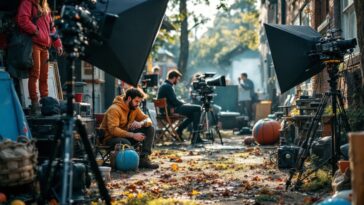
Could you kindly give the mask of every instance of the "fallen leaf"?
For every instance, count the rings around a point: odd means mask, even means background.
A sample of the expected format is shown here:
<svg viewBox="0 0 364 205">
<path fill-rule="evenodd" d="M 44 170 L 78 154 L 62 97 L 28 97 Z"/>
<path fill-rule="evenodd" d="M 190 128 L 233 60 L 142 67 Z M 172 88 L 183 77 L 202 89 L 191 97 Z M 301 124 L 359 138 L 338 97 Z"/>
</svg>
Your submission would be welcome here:
<svg viewBox="0 0 364 205">
<path fill-rule="evenodd" d="M 142 193 L 138 192 L 137 197 L 139 199 L 143 198 L 144 197 Z"/>
<path fill-rule="evenodd" d="M 251 179 L 254 181 L 260 181 L 261 180 L 259 176 L 255 176 Z"/>
<path fill-rule="evenodd" d="M 196 190 L 191 190 L 193 191 L 189 194 L 192 196 L 195 196 L 200 194 L 200 192 Z"/>
<path fill-rule="evenodd" d="M 130 199 L 134 198 L 134 194 L 130 193 L 126 196 Z"/>
<path fill-rule="evenodd" d="M 171 167 L 172 171 L 177 172 L 179 169 L 178 165 L 174 163 L 174 164 L 171 165 Z"/>
</svg>

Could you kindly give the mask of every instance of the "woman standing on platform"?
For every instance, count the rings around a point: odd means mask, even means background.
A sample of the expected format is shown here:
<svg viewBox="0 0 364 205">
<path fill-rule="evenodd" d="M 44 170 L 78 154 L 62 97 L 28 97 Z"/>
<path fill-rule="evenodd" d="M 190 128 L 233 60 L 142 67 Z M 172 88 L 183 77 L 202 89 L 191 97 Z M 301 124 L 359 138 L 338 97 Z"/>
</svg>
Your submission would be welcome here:
<svg viewBox="0 0 364 205">
<path fill-rule="evenodd" d="M 40 110 L 39 99 L 37 93 L 37 83 L 39 80 L 39 86 L 40 97 L 48 97 L 48 68 L 49 48 L 53 45 L 56 49 L 58 55 L 62 55 L 63 51 L 61 41 L 56 32 L 50 9 L 47 0 L 22 0 L 19 6 L 16 20 L 20 31 L 26 33 L 32 37 L 33 46 L 32 47 L 33 51 L 32 55 L 33 59 L 33 68 L 29 72 L 28 90 L 31 101 L 31 114 L 36 115 L 40 114 Z"/>
</svg>

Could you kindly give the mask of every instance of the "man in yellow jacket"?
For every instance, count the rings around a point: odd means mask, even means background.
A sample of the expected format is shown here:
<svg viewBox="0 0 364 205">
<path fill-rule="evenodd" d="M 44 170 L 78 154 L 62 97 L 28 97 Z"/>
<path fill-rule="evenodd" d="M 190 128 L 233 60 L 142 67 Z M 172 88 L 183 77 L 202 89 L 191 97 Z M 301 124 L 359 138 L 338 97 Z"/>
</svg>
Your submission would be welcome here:
<svg viewBox="0 0 364 205">
<path fill-rule="evenodd" d="M 157 169 L 160 166 L 151 162 L 148 156 L 151 154 L 151 149 L 153 144 L 155 132 L 154 128 L 153 128 L 151 119 L 143 113 L 139 106 L 144 97 L 141 91 L 135 88 L 129 88 L 126 92 L 124 96 L 117 96 L 114 100 L 112 105 L 108 109 L 101 124 L 101 128 L 105 130 L 105 137 L 103 143 L 110 146 L 114 146 L 119 143 L 122 144 L 135 145 L 142 142 L 142 147 L 140 155 L 140 159 L 139 168 Z"/>
</svg>

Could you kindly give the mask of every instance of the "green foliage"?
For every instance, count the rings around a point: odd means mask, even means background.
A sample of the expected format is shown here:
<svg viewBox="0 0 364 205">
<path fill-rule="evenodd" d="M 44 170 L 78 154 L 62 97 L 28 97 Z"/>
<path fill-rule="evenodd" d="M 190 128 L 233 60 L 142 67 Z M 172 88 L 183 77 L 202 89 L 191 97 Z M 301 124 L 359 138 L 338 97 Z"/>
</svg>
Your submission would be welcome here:
<svg viewBox="0 0 364 205">
<path fill-rule="evenodd" d="M 181 34 L 181 23 L 184 18 L 188 18 L 194 23 L 188 27 L 188 32 L 192 29 L 201 25 L 205 24 L 208 20 L 207 18 L 202 15 L 198 15 L 192 12 L 188 12 L 188 7 L 187 9 L 187 13 L 180 13 L 178 9 L 180 0 L 171 0 L 168 5 L 168 16 L 164 20 L 171 24 L 174 29 L 172 30 L 161 29 L 153 46 L 152 51 L 152 56 L 156 56 L 156 53 L 161 46 L 173 52 L 177 57 L 181 46 L 180 43 L 179 38 Z M 203 3 L 209 6 L 210 2 L 209 0 L 193 0 L 192 5 L 202 4 Z M 220 0 L 220 4 L 217 8 L 225 8 L 225 0 Z"/>
<path fill-rule="evenodd" d="M 228 8 L 226 10 L 218 12 L 213 27 L 211 27 L 203 37 L 197 41 L 193 42 L 191 49 L 191 58 L 190 64 L 192 67 L 217 65 L 222 64 L 228 54 L 240 47 L 248 48 L 254 50 L 258 49 L 259 39 L 259 18 L 258 20 L 259 15 L 254 6 L 254 0 L 238 0 Z"/>
<path fill-rule="evenodd" d="M 347 114 L 348 118 L 352 131 L 363 131 L 364 129 L 364 105 L 360 105 L 362 106 L 349 106 L 349 108 L 347 110 Z"/>
<path fill-rule="evenodd" d="M 312 176 L 307 179 L 303 185 L 303 187 L 302 187 L 304 191 L 316 191 L 320 190 L 324 188 L 330 187 L 332 179 L 331 175 L 330 175 L 329 171 L 328 171 L 321 169 L 320 169 Z"/>
<path fill-rule="evenodd" d="M 159 48 L 163 47 L 167 48 L 168 47 L 175 46 L 177 43 L 176 34 L 173 32 L 169 31 L 165 29 L 160 29 L 155 42 L 152 48 L 152 56 L 157 56 L 157 52 Z M 172 24 L 173 26 L 175 25 L 173 24 Z"/>
</svg>

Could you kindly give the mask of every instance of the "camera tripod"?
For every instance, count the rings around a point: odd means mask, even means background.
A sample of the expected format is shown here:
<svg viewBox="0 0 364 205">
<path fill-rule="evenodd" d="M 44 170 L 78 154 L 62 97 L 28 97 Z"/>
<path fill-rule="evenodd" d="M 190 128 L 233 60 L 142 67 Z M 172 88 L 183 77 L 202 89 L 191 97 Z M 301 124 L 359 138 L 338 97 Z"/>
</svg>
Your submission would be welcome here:
<svg viewBox="0 0 364 205">
<path fill-rule="evenodd" d="M 332 174 L 334 174 L 337 169 L 337 163 L 341 155 L 340 146 L 340 139 L 342 130 L 340 125 L 343 125 L 346 132 L 350 132 L 350 127 L 344 107 L 344 102 L 343 97 L 340 90 L 337 89 L 337 83 L 339 75 L 338 72 L 338 64 L 342 62 L 339 60 L 328 60 L 324 62 L 326 66 L 329 77 L 328 81 L 330 86 L 329 92 L 326 92 L 323 98 L 316 114 L 312 119 L 304 141 L 300 144 L 301 148 L 298 154 L 295 168 L 290 170 L 290 175 L 286 183 L 286 191 L 291 185 L 293 176 L 298 172 L 296 183 L 294 188 L 297 189 L 302 185 L 302 181 L 307 178 L 325 164 L 325 162 L 311 171 L 306 173 L 305 172 L 304 164 L 310 153 L 309 153 L 313 143 L 317 137 L 317 130 L 324 112 L 329 100 L 331 99 L 332 113 L 331 122 L 331 128 L 332 142 L 331 147 L 332 151 L 331 162 Z"/>
<path fill-rule="evenodd" d="M 60 160 L 57 162 L 62 162 L 63 168 L 60 172 L 61 183 L 60 196 L 57 196 L 61 205 L 67 205 L 75 202 L 72 196 L 73 190 L 73 137 L 75 129 L 79 134 L 84 146 L 87 157 L 92 171 L 97 183 L 101 197 L 104 199 L 107 205 L 111 205 L 111 199 L 102 177 L 94 156 L 90 142 L 88 138 L 86 129 L 80 120 L 74 118 L 73 99 L 74 74 L 75 68 L 75 60 L 81 55 L 85 45 L 87 44 L 87 39 L 84 35 L 84 30 L 92 31 L 97 29 L 97 23 L 93 22 L 93 18 L 83 15 L 78 15 L 80 11 L 75 7 L 67 6 L 63 8 L 61 17 L 63 19 L 57 23 L 63 39 L 63 45 L 65 49 L 68 72 L 67 73 L 67 79 L 68 83 L 66 92 L 67 100 L 67 114 L 62 120 L 63 130 L 58 132 L 54 142 L 54 146 L 50 155 L 45 175 L 46 182 L 43 190 L 41 200 L 45 201 L 51 193 L 51 185 L 55 171 L 53 166 L 58 147 L 57 142 L 59 139 L 62 143 L 58 146 L 63 148 Z"/>
<path fill-rule="evenodd" d="M 49 157 L 48 165 L 45 174 L 46 181 L 44 187 L 41 200 L 46 200 L 51 192 L 51 186 L 55 171 L 53 166 L 59 146 L 63 146 L 61 160 L 63 164 L 63 170 L 61 173 L 61 186 L 59 203 L 62 205 L 71 204 L 75 202 L 72 197 L 72 193 L 73 173 L 72 169 L 73 155 L 73 138 L 74 130 L 78 131 L 84 147 L 92 171 L 96 180 L 100 193 L 106 204 L 111 204 L 111 199 L 109 195 L 94 156 L 90 142 L 88 138 L 86 128 L 79 119 L 75 119 L 73 115 L 73 85 L 71 82 L 67 87 L 67 115 L 63 118 L 60 126 L 56 126 L 63 129 L 57 130 L 57 134 L 54 139 L 52 152 Z M 71 63 L 71 70 L 68 75 L 68 79 L 73 79 L 74 63 L 75 59 L 71 58 L 67 60 Z M 62 141 L 60 145 L 58 145 L 58 140 Z"/>
<path fill-rule="evenodd" d="M 223 145 L 223 143 L 220 131 L 217 124 L 218 122 L 217 118 L 211 106 L 212 95 L 210 93 L 209 95 L 205 95 L 200 99 L 203 103 L 202 108 L 203 110 L 201 114 L 199 124 L 199 128 L 198 132 L 201 133 L 201 132 L 205 135 L 207 139 L 212 141 L 212 144 L 215 140 L 215 134 L 216 132 L 220 140 L 221 145 Z M 193 137 L 192 144 L 196 144 L 198 137 L 194 136 Z M 210 122 L 209 120 L 209 116 L 211 116 L 212 121 Z"/>
</svg>

